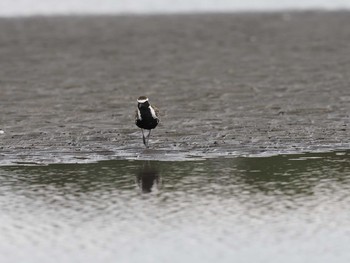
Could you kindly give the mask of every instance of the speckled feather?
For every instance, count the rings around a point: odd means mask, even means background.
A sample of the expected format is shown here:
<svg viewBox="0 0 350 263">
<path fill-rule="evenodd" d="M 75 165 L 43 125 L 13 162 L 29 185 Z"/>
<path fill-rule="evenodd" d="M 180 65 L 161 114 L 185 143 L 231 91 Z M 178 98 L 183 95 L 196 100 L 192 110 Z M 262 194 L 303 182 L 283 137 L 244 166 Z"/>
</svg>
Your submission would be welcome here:
<svg viewBox="0 0 350 263">
<path fill-rule="evenodd" d="M 150 105 L 154 110 L 156 115 L 159 120 L 160 123 L 160 113 L 159 109 L 155 106 L 154 105 Z M 135 112 L 135 120 L 136 122 L 139 118 L 138 113 L 138 109 L 136 109 Z"/>
</svg>

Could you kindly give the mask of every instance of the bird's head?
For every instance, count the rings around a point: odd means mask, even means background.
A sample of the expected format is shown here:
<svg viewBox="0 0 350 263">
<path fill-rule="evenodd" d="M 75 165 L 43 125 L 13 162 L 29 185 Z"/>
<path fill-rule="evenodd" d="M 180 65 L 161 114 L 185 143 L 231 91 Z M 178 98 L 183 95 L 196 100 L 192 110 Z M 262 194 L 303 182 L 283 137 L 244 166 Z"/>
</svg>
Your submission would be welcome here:
<svg viewBox="0 0 350 263">
<path fill-rule="evenodd" d="M 141 96 L 137 99 L 138 105 L 138 107 L 139 109 L 144 108 L 148 108 L 150 105 L 147 97 L 145 96 Z"/>
</svg>

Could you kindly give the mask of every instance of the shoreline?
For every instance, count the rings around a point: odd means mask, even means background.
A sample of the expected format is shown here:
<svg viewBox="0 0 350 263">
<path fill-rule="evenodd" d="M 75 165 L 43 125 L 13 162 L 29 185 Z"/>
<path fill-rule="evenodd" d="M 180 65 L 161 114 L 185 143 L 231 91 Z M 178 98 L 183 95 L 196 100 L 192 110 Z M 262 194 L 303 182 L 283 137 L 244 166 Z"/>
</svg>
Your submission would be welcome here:
<svg viewBox="0 0 350 263">
<path fill-rule="evenodd" d="M 103 162 L 108 161 L 137 161 L 141 162 L 145 161 L 158 162 L 182 162 L 205 161 L 216 159 L 234 159 L 257 158 L 265 158 L 281 156 L 288 157 L 292 157 L 296 156 L 300 157 L 319 158 L 318 155 L 332 154 L 341 155 L 349 155 L 350 151 L 349 148 L 339 148 L 335 150 L 331 149 L 305 151 L 299 152 L 264 152 L 253 154 L 222 153 L 220 154 L 210 153 L 206 155 L 197 153 L 187 155 L 183 153 L 179 153 L 173 152 L 164 154 L 164 152 L 155 150 L 145 151 L 137 155 L 130 154 L 130 153 L 119 156 L 112 152 L 106 153 L 107 152 L 101 153 L 96 152 L 94 153 L 89 153 L 85 156 L 68 156 L 55 156 L 56 160 L 41 160 L 38 158 L 30 160 L 30 157 L 37 156 L 39 155 L 27 155 L 26 161 L 14 160 L 9 159 L 0 162 L 0 167 L 35 166 L 41 167 L 51 165 L 79 165 Z"/>
</svg>

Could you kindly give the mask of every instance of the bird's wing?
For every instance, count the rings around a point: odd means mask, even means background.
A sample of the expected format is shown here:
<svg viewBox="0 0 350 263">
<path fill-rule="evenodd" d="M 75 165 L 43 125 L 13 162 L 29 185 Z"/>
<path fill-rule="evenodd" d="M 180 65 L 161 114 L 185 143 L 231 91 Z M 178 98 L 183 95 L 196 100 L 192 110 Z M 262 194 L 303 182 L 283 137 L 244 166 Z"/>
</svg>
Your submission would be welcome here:
<svg viewBox="0 0 350 263">
<path fill-rule="evenodd" d="M 137 108 L 135 111 L 135 122 L 139 119 L 138 112 Z"/>
<path fill-rule="evenodd" d="M 158 119 L 160 120 L 160 112 L 158 108 L 156 106 L 152 105 L 152 109 L 153 108 Z"/>
</svg>

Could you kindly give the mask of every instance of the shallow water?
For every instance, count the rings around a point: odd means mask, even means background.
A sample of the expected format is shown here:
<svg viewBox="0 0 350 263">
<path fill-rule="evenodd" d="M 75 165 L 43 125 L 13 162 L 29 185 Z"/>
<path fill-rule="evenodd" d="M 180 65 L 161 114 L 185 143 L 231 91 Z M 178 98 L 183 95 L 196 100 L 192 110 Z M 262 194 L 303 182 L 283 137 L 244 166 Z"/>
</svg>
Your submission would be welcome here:
<svg viewBox="0 0 350 263">
<path fill-rule="evenodd" d="M 260 158 L 221 158 L 181 162 L 137 161 L 118 160 L 86 164 L 60 164 L 44 166 L 9 166 L 0 168 L 0 262 L 182 262 L 278 262 L 350 262 L 350 253 L 348 247 L 350 240 L 350 213 L 348 208 L 350 204 L 350 151 L 342 152 L 275 156 Z"/>
</svg>

